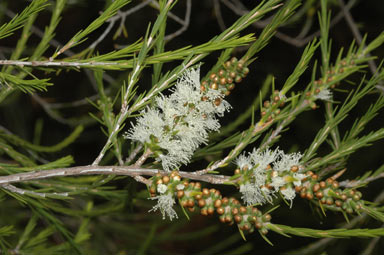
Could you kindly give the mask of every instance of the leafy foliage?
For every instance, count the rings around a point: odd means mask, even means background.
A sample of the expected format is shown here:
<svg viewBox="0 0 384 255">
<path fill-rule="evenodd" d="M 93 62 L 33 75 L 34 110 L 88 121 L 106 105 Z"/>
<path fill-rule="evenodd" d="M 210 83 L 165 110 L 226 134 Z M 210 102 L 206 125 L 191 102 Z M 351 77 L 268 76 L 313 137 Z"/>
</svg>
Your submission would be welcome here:
<svg viewBox="0 0 384 255">
<path fill-rule="evenodd" d="M 384 234 L 383 190 L 374 185 L 382 181 L 384 168 L 379 154 L 384 136 L 384 129 L 378 120 L 382 117 L 384 72 L 382 61 L 383 32 L 362 37 L 349 11 L 354 2 L 314 1 L 261 1 L 257 6 L 239 1 L 175 1 L 171 0 L 141 1 L 118 0 L 86 6 L 80 1 L 58 1 L 34 0 L 29 5 L 19 6 L 21 12 L 13 16 L 11 1 L 1 1 L 0 7 L 8 17 L 0 16 L 0 39 L 5 45 L 0 51 L 0 185 L 0 254 L 158 254 L 159 250 L 172 254 L 183 253 L 183 246 L 198 254 L 241 254 L 261 250 L 267 253 L 293 250 L 308 254 L 319 252 L 333 254 L 331 241 L 335 238 L 381 238 Z M 339 42 L 332 32 L 337 18 L 330 10 L 341 10 L 357 41 Z M 201 25 L 195 10 L 212 13 L 222 31 L 211 31 L 207 22 Z M 98 13 L 85 21 L 78 16 L 72 24 L 67 15 L 88 9 Z M 276 47 L 276 38 L 304 49 L 295 49 L 292 61 L 287 47 Z M 216 214 L 220 221 L 237 227 L 228 227 L 204 216 Z M 183 26 L 174 33 L 168 34 L 174 27 L 173 21 Z M 218 118 L 229 108 L 233 108 L 219 124 Z M 374 242 L 368 244 L 365 253 L 374 252 Z M 156 211 L 170 217 L 173 221 L 163 220 Z M 77 25 L 65 33 L 66 23 Z M 284 31 L 299 33 L 294 39 Z M 293 245 L 286 237 L 299 241 Z M 75 77 L 89 77 L 84 82 Z M 301 237 L 322 239 L 308 241 Z M 185 11 L 184 21 L 178 16 Z M 48 23 L 43 32 L 42 22 Z M 268 235 L 270 231 L 281 235 Z"/>
</svg>

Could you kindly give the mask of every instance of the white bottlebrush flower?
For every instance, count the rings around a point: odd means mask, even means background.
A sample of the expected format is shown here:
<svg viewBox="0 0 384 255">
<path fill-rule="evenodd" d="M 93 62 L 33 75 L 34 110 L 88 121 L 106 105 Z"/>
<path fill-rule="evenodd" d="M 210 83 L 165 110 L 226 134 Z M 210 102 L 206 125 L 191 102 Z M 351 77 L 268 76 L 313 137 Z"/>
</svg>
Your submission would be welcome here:
<svg viewBox="0 0 384 255">
<path fill-rule="evenodd" d="M 287 98 L 285 94 L 283 94 L 282 90 L 281 92 L 280 90 L 279 95 L 280 100 L 285 101 Z"/>
<path fill-rule="evenodd" d="M 163 194 L 167 191 L 167 185 L 163 184 L 159 184 L 157 187 L 157 189 L 158 193 Z"/>
<path fill-rule="evenodd" d="M 155 100 L 155 104 L 142 111 L 142 116 L 137 119 L 137 123 L 125 134 L 125 138 L 148 144 L 155 144 L 162 149 L 156 153 L 157 156 L 156 160 L 162 163 L 163 168 L 168 171 L 177 168 L 182 164 L 187 164 L 190 160 L 195 150 L 202 144 L 208 141 L 209 132 L 219 130 L 220 126 L 216 116 L 220 116 L 231 107 L 229 103 L 222 99 L 224 95 L 218 90 L 209 89 L 205 92 L 201 92 L 200 87 L 200 70 L 191 68 L 185 71 L 182 77 L 180 77 L 173 89 L 171 94 L 167 96 L 160 94 Z M 214 105 L 214 100 L 220 98 L 221 102 L 219 106 Z M 202 100 L 203 95 L 207 100 Z"/>
<path fill-rule="evenodd" d="M 286 184 L 286 181 L 284 180 L 285 179 L 279 176 L 277 176 L 272 178 L 271 186 L 275 189 L 276 193 L 279 189 L 279 188 Z"/>
<path fill-rule="evenodd" d="M 280 159 L 273 164 L 274 171 L 275 170 L 279 172 L 286 171 L 290 170 L 292 166 L 298 166 L 299 164 L 299 162 L 303 155 L 301 153 L 297 152 L 298 153 L 285 154 L 281 153 L 280 155 Z"/>
<path fill-rule="evenodd" d="M 299 166 L 299 162 L 302 157 L 301 153 L 284 154 L 282 150 L 274 149 L 276 150 L 267 149 L 263 151 L 259 149 L 255 149 L 247 156 L 244 154 L 240 155 L 236 160 L 236 165 L 240 168 L 247 166 L 252 172 L 251 178 L 243 180 L 244 182 L 240 184 L 240 191 L 242 194 L 243 201 L 248 205 L 257 204 L 257 203 L 262 204 L 268 202 L 272 202 L 272 197 L 276 195 L 280 190 L 285 199 L 292 201 L 295 196 L 295 190 L 291 187 L 286 187 L 288 183 L 292 183 L 293 181 L 294 186 L 300 186 L 302 180 L 307 176 L 301 173 L 293 173 L 290 171 L 292 166 Z M 270 175 L 266 173 L 271 170 L 273 171 Z M 268 184 L 273 188 L 271 189 L 267 188 Z M 272 169 L 268 167 L 272 165 Z"/>
<path fill-rule="evenodd" d="M 261 189 L 261 191 L 263 195 L 263 196 L 266 200 L 267 202 L 272 203 L 273 201 L 272 194 L 273 196 L 273 191 L 264 186 Z"/>
<path fill-rule="evenodd" d="M 173 194 L 165 194 L 158 196 L 150 198 L 150 199 L 154 200 L 157 199 L 158 201 L 156 205 L 150 210 L 148 212 L 160 210 L 160 211 L 162 214 L 164 220 L 167 215 L 172 222 L 173 218 L 178 218 L 176 211 L 173 208 L 174 203 L 175 205 L 175 200 L 172 195 Z"/>
<path fill-rule="evenodd" d="M 161 113 L 156 109 L 151 108 L 147 107 L 145 110 L 141 111 L 141 116 L 137 118 L 137 124 L 135 125 L 132 124 L 132 128 L 124 134 L 124 138 L 138 141 L 142 143 L 149 142 L 151 141 L 151 137 L 160 137 L 163 133 L 163 129 L 165 125 L 163 118 L 161 118 Z"/>
<path fill-rule="evenodd" d="M 178 184 L 177 186 L 176 184 L 176 189 L 179 190 L 184 190 L 185 189 L 185 185 L 183 184 Z"/>
<path fill-rule="evenodd" d="M 305 177 L 306 179 L 307 175 L 299 173 L 295 173 L 294 172 L 293 177 L 297 180 L 292 183 L 296 186 L 300 186 L 302 182 L 301 182 Z"/>
<path fill-rule="evenodd" d="M 294 189 L 290 187 L 288 187 L 283 189 L 282 188 L 281 193 L 286 200 L 290 200 L 291 204 L 290 203 L 290 207 L 292 207 L 292 203 L 294 198 L 295 198 L 296 194 Z"/>
<path fill-rule="evenodd" d="M 254 149 L 249 155 L 253 165 L 254 165 L 253 173 L 254 177 L 254 181 L 257 186 L 261 186 L 265 184 L 266 178 L 266 170 L 268 166 L 269 165 L 275 161 L 279 156 L 280 152 L 278 149 L 273 150 L 267 149 L 263 151 L 260 151 L 260 149 Z"/>
<path fill-rule="evenodd" d="M 260 187 L 266 184 L 267 177 L 265 169 L 257 168 L 253 170 L 253 180 L 256 186 Z"/>
<path fill-rule="evenodd" d="M 242 198 L 246 204 L 250 205 L 258 203 L 262 204 L 268 201 L 269 203 L 272 199 L 270 189 L 263 189 L 267 179 L 266 171 L 268 166 L 276 160 L 279 156 L 280 152 L 278 149 L 274 150 L 267 149 L 263 151 L 259 149 L 254 149 L 247 157 L 244 153 L 237 158 L 236 163 L 239 168 L 248 167 L 248 169 L 252 169 L 252 178 L 250 183 L 240 184 L 240 191 L 242 194 Z"/>
<path fill-rule="evenodd" d="M 319 93 L 315 95 L 315 98 L 318 99 L 326 101 L 331 100 L 332 100 L 332 92 L 328 89 L 322 89 Z"/>
<path fill-rule="evenodd" d="M 246 156 L 243 153 L 241 156 L 240 154 L 236 160 L 236 165 L 241 169 L 246 168 L 250 169 L 252 168 L 252 164 L 250 158 Z"/>
<path fill-rule="evenodd" d="M 248 183 L 244 184 L 241 184 L 240 187 L 240 193 L 242 193 L 242 197 L 241 198 L 243 199 L 244 203 L 248 205 L 261 204 L 265 203 L 266 199 L 263 194 L 259 187 L 252 183 Z"/>
<path fill-rule="evenodd" d="M 265 151 L 260 151 L 260 149 L 254 149 L 250 155 L 250 157 L 254 165 L 257 166 L 258 169 L 262 169 L 264 171 L 267 167 L 269 165 L 275 161 L 279 156 L 281 153 L 281 151 L 277 149 L 276 149 L 273 151 L 269 149 L 263 150 Z"/>
</svg>

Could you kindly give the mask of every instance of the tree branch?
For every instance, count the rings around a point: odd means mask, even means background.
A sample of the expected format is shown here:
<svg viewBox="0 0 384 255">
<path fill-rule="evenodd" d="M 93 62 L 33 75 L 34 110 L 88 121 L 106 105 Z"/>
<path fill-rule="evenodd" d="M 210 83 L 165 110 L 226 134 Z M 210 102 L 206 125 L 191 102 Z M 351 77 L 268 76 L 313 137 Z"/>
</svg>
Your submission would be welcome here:
<svg viewBox="0 0 384 255">
<path fill-rule="evenodd" d="M 134 178 L 141 175 L 148 176 L 153 176 L 157 174 L 166 175 L 170 173 L 165 171 L 156 169 L 149 169 L 139 168 L 132 166 L 99 166 L 90 165 L 86 166 L 81 166 L 66 168 L 59 168 L 50 170 L 46 170 L 13 174 L 6 176 L 0 176 L 0 185 L 4 186 L 6 184 L 27 182 L 28 181 L 46 179 L 56 177 L 91 175 L 112 175 L 129 176 Z M 181 177 L 193 180 L 196 180 L 214 184 L 223 184 L 230 181 L 230 176 L 205 174 L 206 175 L 197 175 L 190 172 L 179 171 L 178 173 Z M 147 180 L 143 182 L 148 185 L 152 182 Z"/>
</svg>

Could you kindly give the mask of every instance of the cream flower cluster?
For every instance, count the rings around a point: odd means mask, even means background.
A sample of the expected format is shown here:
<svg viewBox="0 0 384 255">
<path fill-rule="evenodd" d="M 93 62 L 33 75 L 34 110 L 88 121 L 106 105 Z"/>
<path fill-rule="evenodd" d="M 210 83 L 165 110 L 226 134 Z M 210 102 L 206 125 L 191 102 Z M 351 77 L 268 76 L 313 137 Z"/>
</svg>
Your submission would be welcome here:
<svg viewBox="0 0 384 255">
<path fill-rule="evenodd" d="M 301 185 L 301 180 L 307 176 L 299 172 L 299 162 L 302 156 L 300 153 L 285 154 L 282 150 L 273 150 L 267 149 L 263 151 L 254 149 L 251 153 L 241 155 L 237 158 L 236 163 L 243 175 L 243 180 L 240 185 L 240 190 L 244 202 L 249 205 L 259 204 L 263 204 L 267 202 L 272 202 L 272 196 L 276 193 L 280 191 L 284 199 L 292 201 L 296 195 L 293 187 Z M 295 168 L 295 172 L 291 170 Z"/>
<path fill-rule="evenodd" d="M 200 70 L 191 68 L 184 73 L 172 90 L 172 94 L 168 96 L 161 94 L 156 98 L 155 103 L 152 107 L 148 107 L 141 112 L 141 117 L 137 117 L 137 123 L 125 134 L 125 138 L 138 141 L 149 146 L 155 150 L 156 160 L 162 163 L 163 169 L 169 171 L 177 168 L 182 164 L 187 164 L 190 160 L 195 150 L 203 143 L 207 143 L 209 131 L 218 131 L 221 125 L 215 116 L 222 116 L 230 107 L 229 103 L 223 100 L 224 95 L 221 91 L 207 88 L 205 91 L 201 91 L 200 76 Z"/>
<path fill-rule="evenodd" d="M 160 210 L 160 211 L 162 213 L 163 221 L 167 215 L 172 222 L 173 217 L 174 218 L 178 218 L 176 211 L 173 208 L 174 204 L 176 203 L 173 195 L 172 192 L 167 192 L 168 188 L 165 184 L 159 184 L 157 188 L 157 192 L 161 195 L 150 198 L 153 200 L 158 199 L 157 204 L 148 212 Z"/>
<path fill-rule="evenodd" d="M 315 98 L 318 99 L 326 101 L 332 100 L 333 96 L 331 91 L 328 89 L 322 89 L 319 93 L 315 95 Z"/>
</svg>

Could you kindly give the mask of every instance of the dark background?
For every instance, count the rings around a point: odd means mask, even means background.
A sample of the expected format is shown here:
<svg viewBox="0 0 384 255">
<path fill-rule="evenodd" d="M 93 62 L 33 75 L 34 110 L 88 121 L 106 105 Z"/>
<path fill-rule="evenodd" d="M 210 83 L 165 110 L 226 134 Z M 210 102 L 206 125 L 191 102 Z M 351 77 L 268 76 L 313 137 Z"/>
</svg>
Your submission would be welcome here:
<svg viewBox="0 0 384 255">
<path fill-rule="evenodd" d="M 193 216 L 190 222 L 186 222 L 182 212 L 178 212 L 180 219 L 176 222 L 162 222 L 159 214 L 146 214 L 151 205 L 144 198 L 125 207 L 119 212 L 94 219 L 94 234 L 90 242 L 92 247 L 99 247 L 101 254 L 135 254 L 137 246 L 145 241 L 151 229 L 156 227 L 156 235 L 151 244 L 150 254 L 203 254 L 215 246 L 228 245 L 225 251 L 243 247 L 244 251 L 238 250 L 231 254 L 280 254 L 306 245 L 316 240 L 300 237 L 286 238 L 270 232 L 267 237 L 275 246 L 271 246 L 255 233 L 247 236 L 247 242 L 242 241 L 236 227 L 219 224 L 216 217 L 208 218 L 197 215 Z M 92 162 L 107 139 L 102 133 L 98 124 L 89 120 L 86 112 L 96 112 L 92 106 L 86 105 L 76 108 L 68 108 L 60 111 L 63 117 L 74 121 L 70 124 L 62 124 L 48 116 L 42 107 L 29 95 L 16 93 L 6 100 L 0 107 L 0 124 L 23 138 L 32 141 L 34 134 L 34 129 L 37 121 L 44 121 L 44 135 L 41 139 L 40 144 L 48 145 L 57 143 L 69 134 L 78 123 L 85 123 L 86 129 L 75 144 L 58 153 L 43 155 L 49 161 L 65 155 L 73 154 L 77 165 L 86 165 Z M 268 74 L 274 75 L 277 88 L 282 86 L 295 67 L 305 47 L 297 47 L 274 37 L 267 47 L 258 54 L 257 59 L 250 67 L 250 74 L 228 99 L 233 108 L 222 120 L 223 125 L 229 123 L 245 110 L 257 95 L 262 84 Z M 63 70 L 57 74 L 40 71 L 33 72 L 39 77 L 49 77 L 55 85 L 39 95 L 49 103 L 68 102 L 92 96 L 97 92 L 84 71 Z M 189 45 L 195 46 L 205 42 L 221 32 L 213 7 L 213 1 L 193 1 L 191 19 L 188 30 L 168 43 L 165 50 L 177 49 Z M 291 210 L 284 204 L 272 214 L 272 222 L 299 227 L 319 228 L 324 229 L 337 227 L 345 222 L 341 214 L 328 212 L 326 218 L 319 215 L 307 202 L 297 198 Z M 278 146 L 285 151 L 295 150 L 303 152 L 311 143 L 324 122 L 323 105 L 319 109 L 302 113 L 284 134 Z M 105 5 L 104 1 L 83 1 L 71 1 L 66 8 L 56 33 L 55 39 L 64 45 L 75 33 L 84 28 L 96 18 Z M 359 2 L 352 8 L 351 13 L 362 34 L 368 33 L 368 43 L 383 31 L 384 24 L 382 20 L 384 10 L 381 0 Z M 127 18 L 126 25 L 128 38 L 120 37 L 114 41 L 110 35 L 96 48 L 101 54 L 113 50 L 116 44 L 121 45 L 132 43 L 144 35 L 148 22 L 153 22 L 156 17 L 156 11 L 147 7 Z M 380 141 L 367 148 L 362 149 L 352 155 L 348 162 L 348 170 L 344 178 L 354 178 L 369 170 L 376 170 L 382 163 L 384 143 Z M 348 48 L 354 38 L 346 22 L 342 20 L 331 29 L 329 36 L 332 40 L 332 55 L 331 59 L 335 59 L 341 47 Z M 336 241 L 326 249 L 327 254 L 358 254 L 370 240 L 364 239 L 349 239 Z M 341 125 L 341 135 L 353 124 L 354 119 L 362 114 L 377 97 L 377 93 L 364 98 Z M 362 189 L 364 199 L 372 201 L 382 189 L 383 181 L 377 181 Z M 0 42 L 3 57 L 8 58 L 20 34 L 19 30 L 15 35 Z M 305 16 L 301 20 L 278 30 L 292 36 L 297 35 L 305 20 Z M 239 17 L 226 7 L 221 5 L 222 16 L 225 25 L 229 26 Z M 127 77 L 127 72 L 108 72 L 116 81 L 110 85 L 115 92 Z M 214 53 L 203 60 L 202 76 L 215 64 L 219 53 Z M 26 5 L 27 1 L 5 1 L 6 8 L 19 13 Z M 99 37 L 105 26 L 90 35 L 88 41 L 72 50 L 78 53 Z M 150 86 L 151 69 L 147 68 L 143 73 L 140 80 L 140 89 L 144 90 Z M 143 187 L 125 179 L 115 185 L 133 191 L 141 191 Z M 35 26 L 41 29 L 49 23 L 50 13 L 45 11 L 36 19 Z M 383 114 L 381 112 L 362 134 L 382 127 Z M 311 71 L 307 71 L 293 90 L 302 90 L 310 80 Z M 180 1 L 172 11 L 180 17 L 184 17 L 185 1 Z M 28 43 L 29 47 L 22 56 L 27 56 L 39 40 L 38 36 L 32 35 Z M 167 34 L 176 30 L 181 26 L 170 19 L 168 25 Z M 373 54 L 377 56 L 376 64 L 380 63 L 384 50 L 381 46 Z M 331 2 L 332 15 L 340 11 L 336 1 Z M 335 99 L 341 101 L 346 97 L 346 93 L 334 92 Z M 260 34 L 261 30 L 250 27 L 242 34 L 251 33 Z M 164 70 L 170 70 L 181 62 L 164 64 Z M 381 227 L 373 221 L 369 221 L 362 227 Z M 243 1 L 249 9 L 258 1 Z M 380 240 L 375 250 L 378 254 L 384 243 Z M 310 32 L 315 32 L 318 28 L 316 18 Z M 48 57 L 56 50 L 52 46 L 44 56 Z M 353 86 L 346 84 L 340 84 L 343 89 L 352 90 Z M 235 56 L 241 57 L 244 49 L 237 49 Z M 232 188 L 224 188 L 223 193 L 234 193 Z M 323 147 L 318 153 L 326 153 L 330 148 Z M 1 23 L 10 18 L 2 13 Z M 248 121 L 238 129 L 246 129 L 250 122 Z M 357 75 L 349 79 L 355 82 L 359 82 Z M 174 233 L 170 236 L 165 235 L 171 228 Z M 372 74 L 366 68 L 367 76 Z M 320 61 L 320 54 L 315 56 Z M 133 1 L 134 6 L 139 1 Z M 314 8 L 320 7 L 315 3 Z"/>
</svg>

